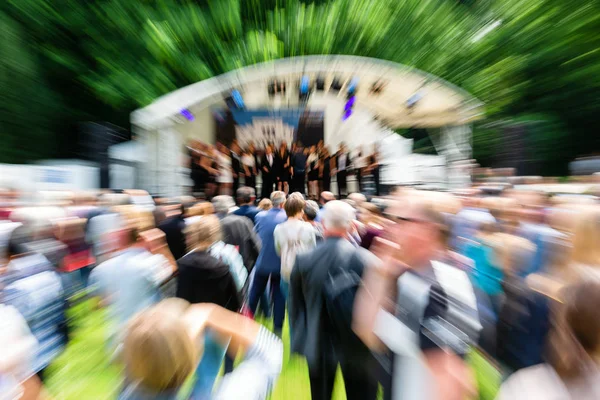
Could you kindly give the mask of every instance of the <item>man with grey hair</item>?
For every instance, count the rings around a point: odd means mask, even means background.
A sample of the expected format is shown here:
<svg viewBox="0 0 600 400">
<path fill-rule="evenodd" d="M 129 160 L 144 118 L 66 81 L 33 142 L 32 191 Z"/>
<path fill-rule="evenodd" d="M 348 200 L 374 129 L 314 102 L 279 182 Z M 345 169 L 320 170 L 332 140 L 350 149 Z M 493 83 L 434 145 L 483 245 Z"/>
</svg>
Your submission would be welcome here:
<svg viewBox="0 0 600 400">
<path fill-rule="evenodd" d="M 286 221 L 287 217 L 283 207 L 286 197 L 285 193 L 280 191 L 276 191 L 271 194 L 270 199 L 273 205 L 272 209 L 257 214 L 255 229 L 259 236 L 261 241 L 262 247 L 257 259 L 249 299 L 249 307 L 252 314 L 255 313 L 259 300 L 270 279 L 273 292 L 274 312 L 274 326 L 275 331 L 280 337 L 285 315 L 285 299 L 281 291 L 280 285 L 281 275 L 281 260 L 279 255 L 277 254 L 275 246 L 274 233 L 276 226 Z"/>
<path fill-rule="evenodd" d="M 230 209 L 236 205 L 232 197 L 228 195 L 219 195 L 212 198 L 212 202 L 215 212 L 220 219 L 229 213 Z"/>
<path fill-rule="evenodd" d="M 336 370 L 339 362 L 343 373 L 347 396 L 351 399 L 376 399 L 377 383 L 367 371 L 368 363 L 357 363 L 352 360 L 352 354 L 344 354 L 336 344 L 336 338 L 332 328 L 334 324 L 327 310 L 324 293 L 331 272 L 337 269 L 360 276 L 365 266 L 360 249 L 356 249 L 348 240 L 355 216 L 353 208 L 344 202 L 333 199 L 324 206 L 323 221 L 325 240 L 312 251 L 297 255 L 290 279 L 290 293 L 289 316 L 291 339 L 291 350 L 305 356 L 308 362 L 312 399 L 330 400 L 332 393 Z"/>
<path fill-rule="evenodd" d="M 316 221 L 317 216 L 319 211 L 319 207 L 317 203 L 312 200 L 308 200 L 305 205 L 304 210 L 304 218 L 313 228 L 315 232 L 317 242 L 323 241 L 323 228 L 320 222 Z"/>
<path fill-rule="evenodd" d="M 259 239 L 253 229 L 253 223 L 247 218 L 232 214 L 227 213 L 233 203 L 232 196 L 220 195 L 213 198 L 212 203 L 216 214 L 220 221 L 223 238 L 223 242 L 237 247 L 247 270 L 251 272 L 258 256 L 261 247 Z"/>
</svg>

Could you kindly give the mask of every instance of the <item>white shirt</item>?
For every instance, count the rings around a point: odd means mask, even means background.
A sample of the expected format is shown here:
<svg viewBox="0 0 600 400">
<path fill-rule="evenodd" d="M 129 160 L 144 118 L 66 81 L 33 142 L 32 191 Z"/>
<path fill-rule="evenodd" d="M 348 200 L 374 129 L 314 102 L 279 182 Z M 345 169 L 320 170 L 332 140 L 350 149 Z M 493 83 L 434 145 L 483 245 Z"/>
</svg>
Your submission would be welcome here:
<svg viewBox="0 0 600 400">
<path fill-rule="evenodd" d="M 242 163 L 246 166 L 253 168 L 255 165 L 255 158 L 251 155 L 246 155 L 242 156 Z"/>
<path fill-rule="evenodd" d="M 347 154 L 343 153 L 339 155 L 338 160 L 338 170 L 340 171 L 344 171 L 346 168 L 347 158 L 346 160 L 346 155 Z"/>
<path fill-rule="evenodd" d="M 268 154 L 267 157 L 267 161 L 268 159 L 269 166 L 272 166 L 273 162 L 273 156 L 272 154 Z"/>
</svg>

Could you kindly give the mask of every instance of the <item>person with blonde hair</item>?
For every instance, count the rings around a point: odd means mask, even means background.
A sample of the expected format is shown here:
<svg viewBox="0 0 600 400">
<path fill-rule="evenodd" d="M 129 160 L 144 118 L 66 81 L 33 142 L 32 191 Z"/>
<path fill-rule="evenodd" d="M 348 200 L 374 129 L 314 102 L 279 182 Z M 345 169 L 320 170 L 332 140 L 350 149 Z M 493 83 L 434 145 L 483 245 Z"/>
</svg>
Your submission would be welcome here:
<svg viewBox="0 0 600 400">
<path fill-rule="evenodd" d="M 241 299 L 238 287 L 235 276 L 227 262 L 216 257 L 212 253 L 211 247 L 221 240 L 221 230 L 218 218 L 212 215 L 208 215 L 203 217 L 186 229 L 189 246 L 189 252 L 177 261 L 179 272 L 177 284 L 177 296 L 191 303 L 212 302 L 233 311 L 238 311 L 241 306 Z"/>
<path fill-rule="evenodd" d="M 577 274 L 593 279 L 600 280 L 600 206 L 586 206 L 580 206 L 580 211 L 573 228 L 572 242 L 573 244 L 572 261 Z"/>
<path fill-rule="evenodd" d="M 266 198 L 264 198 L 259 202 L 258 207 L 258 209 L 262 211 L 266 211 L 270 210 L 273 206 L 273 205 L 270 199 Z"/>
<path fill-rule="evenodd" d="M 124 336 L 123 359 L 128 383 L 119 398 L 123 400 L 144 399 L 163 399 L 212 397 L 225 400 L 246 398 L 261 400 L 266 398 L 277 380 L 282 368 L 283 346 L 280 340 L 260 325 L 249 319 L 214 304 L 207 303 L 188 306 L 184 301 L 174 302 L 170 299 L 137 315 L 128 326 Z M 211 396 L 212 384 L 215 378 L 214 369 L 208 370 L 201 366 L 210 355 L 209 340 L 212 336 L 218 342 L 229 343 L 227 351 L 233 359 L 240 352 L 245 356 L 234 372 L 225 375 Z M 188 379 L 195 373 L 196 382 L 193 394 L 184 393 L 181 388 Z M 205 376 L 207 372 L 212 376 Z"/>
</svg>

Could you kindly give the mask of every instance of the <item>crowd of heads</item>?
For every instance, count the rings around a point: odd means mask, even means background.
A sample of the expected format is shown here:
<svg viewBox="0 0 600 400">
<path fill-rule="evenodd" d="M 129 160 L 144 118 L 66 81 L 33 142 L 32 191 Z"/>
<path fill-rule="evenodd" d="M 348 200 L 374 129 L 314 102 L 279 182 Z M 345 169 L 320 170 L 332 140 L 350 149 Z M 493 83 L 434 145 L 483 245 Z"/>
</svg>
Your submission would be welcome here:
<svg viewBox="0 0 600 400">
<path fill-rule="evenodd" d="M 317 200 L 307 200 L 305 194 L 276 191 L 258 203 L 259 210 L 283 209 L 288 219 L 298 218 L 322 229 L 325 237 L 352 237 L 365 248 L 416 271 L 437 259 L 452 260 L 447 263 L 468 274 L 478 294 L 492 304 L 493 339 L 485 337 L 472 344 L 504 362 L 512 362 L 513 370 L 530 366 L 517 364 L 510 349 L 504 348 L 502 324 L 515 327 L 527 320 L 529 310 L 510 314 L 512 305 L 526 297 L 530 307 L 541 299 L 551 299 L 547 321 L 548 331 L 538 338 L 547 342 L 536 356 L 540 361 L 547 360 L 563 376 L 581 373 L 586 364 L 597 364 L 600 354 L 600 205 L 596 197 L 552 196 L 532 190 L 506 190 L 501 195 L 489 196 L 475 189 L 453 193 L 400 188 L 388 196 L 369 198 L 359 192 L 338 201 L 330 191 L 322 191 Z M 2 223 L 2 273 L 6 275 L 12 257 L 33 252 L 45 255 L 57 273 L 64 275 L 73 274 L 62 261 L 77 248 L 90 249 L 90 259 L 109 260 L 126 247 L 139 246 L 151 252 L 168 251 L 164 236 L 159 229 L 167 221 L 177 218 L 185 222 L 185 251 L 205 250 L 224 239 L 220 219 L 242 206 L 255 206 L 255 188 L 243 186 L 237 190 L 236 201 L 229 195 L 217 195 L 209 202 L 191 197 L 173 198 L 155 198 L 155 205 L 137 205 L 136 196 L 148 196 L 144 192 L 54 195 L 42 205 L 20 204 L 13 195 L 2 197 L 2 214 L 7 223 Z M 123 356 L 131 378 L 140 378 L 151 390 L 181 387 L 200 357 L 183 332 L 182 322 L 173 311 L 154 307 L 152 311 L 133 319 L 125 339 Z M 159 358 L 165 362 L 159 367 L 146 357 Z M 116 215 L 118 222 L 105 220 L 107 215 Z M 209 152 L 209 148 L 198 146 L 195 150 Z M 228 151 L 224 146 L 216 146 L 213 150 Z M 524 341 L 529 333 L 525 329 L 520 339 Z M 74 293 L 75 288 L 65 288 L 65 293 Z M 381 251 L 383 241 L 391 244 Z"/>
</svg>

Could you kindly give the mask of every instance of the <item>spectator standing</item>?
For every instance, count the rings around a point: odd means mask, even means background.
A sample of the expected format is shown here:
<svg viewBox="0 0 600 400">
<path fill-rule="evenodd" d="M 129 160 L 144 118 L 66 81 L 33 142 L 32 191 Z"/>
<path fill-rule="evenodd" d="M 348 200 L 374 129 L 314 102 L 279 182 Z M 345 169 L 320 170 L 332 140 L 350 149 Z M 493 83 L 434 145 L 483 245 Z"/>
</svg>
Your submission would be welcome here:
<svg viewBox="0 0 600 400">
<path fill-rule="evenodd" d="M 555 315 L 551 339 L 552 344 L 549 362 L 524 369 L 512 375 L 502 386 L 497 398 L 501 400 L 540 399 L 600 399 L 600 365 L 598 355 L 600 351 L 600 286 L 597 281 L 580 283 L 566 288 L 561 295 L 561 304 Z"/>
<path fill-rule="evenodd" d="M 346 388 L 348 399 L 376 399 L 377 385 L 369 376 L 364 365 L 360 366 L 347 362 L 346 358 L 334 348 L 330 324 L 323 293 L 330 269 L 338 267 L 361 275 L 364 264 L 361 258 L 352 256 L 355 252 L 355 247 L 346 240 L 354 218 L 354 211 L 348 204 L 338 201 L 331 201 L 325 208 L 324 220 L 325 238 L 324 242 L 310 252 L 298 255 L 290 279 L 290 296 L 289 317 L 292 334 L 291 349 L 307 358 L 312 397 L 315 400 L 329 400 L 332 394 L 337 366 L 340 362 Z"/>
<path fill-rule="evenodd" d="M 214 304 L 172 305 L 172 300 L 166 300 L 160 304 L 138 315 L 128 327 L 125 334 L 124 359 L 127 381 L 131 382 L 120 395 L 121 400 L 158 399 L 164 400 L 210 398 L 226 400 L 248 399 L 265 400 L 274 386 L 281 371 L 283 359 L 283 346 L 280 340 L 266 329 L 253 321 Z M 216 389 L 211 391 L 215 376 L 213 368 L 195 368 L 200 357 L 202 364 L 208 357 L 210 365 L 214 350 L 206 348 L 207 340 L 214 336 L 216 342 L 230 343 L 226 352 L 234 359 L 238 353 L 245 355 L 234 372 L 225 375 Z M 180 389 L 195 370 L 200 392 L 194 391 L 190 397 Z"/>
<path fill-rule="evenodd" d="M 185 228 L 184 209 L 183 205 L 179 205 L 179 210 L 168 216 L 157 224 L 158 228 L 165 233 L 167 244 L 175 260 L 177 260 L 185 255 L 186 249 L 185 235 L 184 232 Z"/>
<path fill-rule="evenodd" d="M 316 241 L 318 242 L 322 241 L 324 237 L 323 234 L 323 228 L 321 223 L 316 221 L 317 215 L 319 211 L 319 207 L 317 203 L 312 200 L 307 200 L 304 210 L 304 216 L 305 220 L 311 225 L 315 233 Z"/>
<path fill-rule="evenodd" d="M 320 194 L 319 199 L 319 208 L 320 208 L 318 213 L 316 219 L 317 222 L 321 222 L 323 210 L 324 206 L 329 202 L 336 199 L 333 193 L 328 191 L 325 191 Z"/>
<path fill-rule="evenodd" d="M 383 365 L 391 380 L 382 379 L 386 399 L 397 398 L 422 398 L 445 399 L 464 398 L 472 389 L 472 382 L 466 366 L 456 352 L 466 350 L 452 348 L 448 343 L 454 343 L 436 332 L 444 332 L 443 328 L 438 329 L 437 324 L 445 320 L 448 307 L 447 295 L 436 277 L 434 262 L 444 256 L 443 218 L 437 212 L 420 204 L 397 203 L 390 207 L 388 216 L 394 222 L 388 229 L 390 241 L 376 239 L 372 247 L 375 254 L 382 258 L 381 263 L 371 263 L 366 270 L 356 298 L 353 323 L 355 332 L 373 351 L 384 352 L 391 347 L 395 353 L 397 347 L 389 338 L 398 339 L 414 335 L 426 365 L 419 364 L 421 357 L 412 359 L 394 354 L 391 363 L 383 361 Z M 390 315 L 392 322 L 396 317 L 405 329 L 409 329 L 412 334 L 395 329 L 384 316 L 387 309 L 396 309 L 395 317 Z M 397 287 L 398 297 L 394 299 L 394 287 Z M 399 369 L 398 361 L 402 363 Z"/>
<path fill-rule="evenodd" d="M 293 193 L 287 200 L 284 207 L 287 217 L 287 221 L 277 226 L 274 231 L 275 247 L 277 253 L 281 258 L 281 284 L 284 295 L 287 299 L 289 281 L 294 264 L 297 255 L 312 249 L 316 246 L 316 238 L 315 231 L 309 223 L 303 221 L 303 214 L 305 205 L 305 201 L 300 193 Z"/>
<path fill-rule="evenodd" d="M 113 340 L 111 345 L 119 346 L 117 335 L 132 316 L 159 301 L 160 297 L 159 287 L 163 283 L 160 279 L 162 275 L 157 273 L 160 270 L 172 269 L 169 262 L 163 255 L 153 255 L 144 248 L 144 243 L 139 240 L 138 227 L 129 222 L 126 228 L 117 232 L 121 244 L 120 249 L 114 257 L 104 262 L 93 269 L 90 275 L 90 286 L 93 294 L 98 295 L 108 306 L 109 326 L 109 338 Z"/>
<path fill-rule="evenodd" d="M 272 193 L 271 200 L 273 207 L 271 210 L 259 213 L 256 217 L 256 222 L 255 229 L 261 239 L 262 247 L 257 260 L 255 268 L 255 274 L 250 292 L 249 303 L 250 312 L 255 313 L 259 299 L 264 292 L 270 278 L 273 292 L 272 296 L 274 304 L 274 327 L 277 334 L 281 335 L 282 328 L 285 314 L 285 300 L 281 291 L 280 285 L 281 275 L 281 259 L 277 253 L 275 247 L 274 233 L 276 226 L 284 222 L 287 218 L 283 206 L 285 202 L 285 193 L 278 191 Z"/>
<path fill-rule="evenodd" d="M 236 194 L 239 208 L 232 213 L 236 215 L 247 217 L 254 225 L 256 216 L 261 210 L 257 208 L 254 204 L 256 198 L 255 191 L 252 187 L 248 186 L 243 187 L 239 188 Z"/>
<path fill-rule="evenodd" d="M 212 302 L 233 311 L 239 311 L 241 304 L 240 291 L 238 287 L 241 277 L 236 277 L 236 272 L 242 270 L 234 265 L 229 265 L 224 261 L 213 255 L 211 246 L 217 242 L 220 235 L 220 225 L 216 217 L 207 215 L 190 226 L 187 233 L 192 250 L 176 262 L 179 268 L 179 275 L 177 285 L 177 296 L 191 303 Z"/>
<path fill-rule="evenodd" d="M 233 199 L 228 196 L 216 196 L 212 201 L 216 214 L 220 221 L 223 242 L 237 248 L 243 260 L 243 264 L 249 274 L 253 269 L 261 247 L 259 238 L 253 229 L 254 225 L 248 218 L 241 216 L 227 213 L 229 206 L 233 203 Z M 245 189 L 241 187 L 239 190 Z"/>
</svg>

